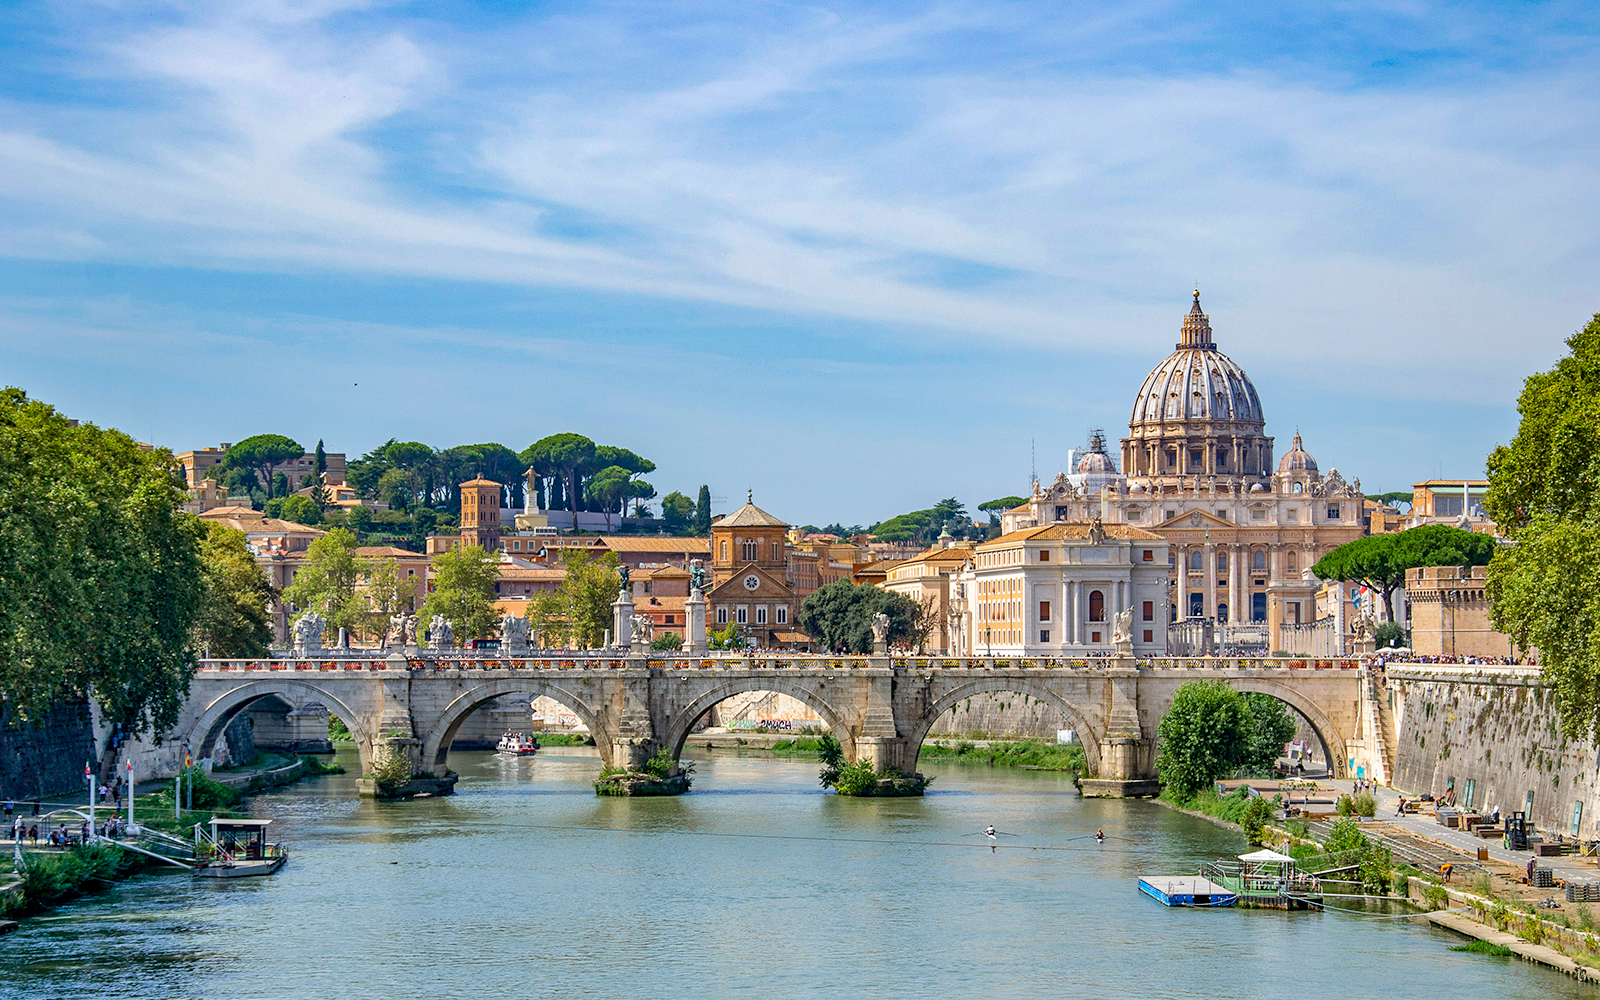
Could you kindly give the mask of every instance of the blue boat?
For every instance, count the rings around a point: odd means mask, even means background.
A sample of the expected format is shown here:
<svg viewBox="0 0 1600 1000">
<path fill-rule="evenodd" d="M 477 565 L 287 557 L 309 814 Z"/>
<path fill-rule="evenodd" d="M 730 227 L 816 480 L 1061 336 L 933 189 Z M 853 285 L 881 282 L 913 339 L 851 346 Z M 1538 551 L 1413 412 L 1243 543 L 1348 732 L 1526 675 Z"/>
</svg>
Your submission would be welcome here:
<svg viewBox="0 0 1600 1000">
<path fill-rule="evenodd" d="M 1224 886 L 1203 877 L 1195 876 L 1149 876 L 1139 878 L 1139 890 L 1169 907 L 1221 907 L 1234 906 L 1239 897 Z"/>
</svg>

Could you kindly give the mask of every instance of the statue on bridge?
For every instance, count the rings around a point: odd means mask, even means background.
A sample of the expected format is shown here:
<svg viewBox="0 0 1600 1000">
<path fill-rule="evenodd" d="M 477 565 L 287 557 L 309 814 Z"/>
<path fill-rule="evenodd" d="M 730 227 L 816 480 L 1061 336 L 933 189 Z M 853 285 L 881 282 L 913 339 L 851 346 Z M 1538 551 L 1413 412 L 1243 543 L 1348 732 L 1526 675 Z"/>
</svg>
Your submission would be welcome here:
<svg viewBox="0 0 1600 1000">
<path fill-rule="evenodd" d="M 888 634 L 890 626 L 890 618 L 886 613 L 879 611 L 874 614 L 871 621 L 871 625 L 874 642 L 874 653 L 887 653 Z"/>
<path fill-rule="evenodd" d="M 429 634 L 430 644 L 435 651 L 446 651 L 453 647 L 453 630 L 450 622 L 441 615 L 434 615 L 430 621 Z"/>
<path fill-rule="evenodd" d="M 501 651 L 526 652 L 529 647 L 529 621 L 525 618 L 507 614 L 500 618 Z"/>
<path fill-rule="evenodd" d="M 409 612 L 400 616 L 402 620 L 400 627 L 400 638 L 404 648 L 416 648 L 420 646 L 417 633 L 417 617 L 415 613 Z"/>
<path fill-rule="evenodd" d="M 651 615 L 644 613 L 635 613 L 631 618 L 633 638 L 635 642 L 648 642 L 653 638 L 654 620 Z"/>
<path fill-rule="evenodd" d="M 308 612 L 295 621 L 293 628 L 293 646 L 301 652 L 322 649 L 322 638 L 327 626 L 327 621 L 323 616 L 315 612 Z"/>
<path fill-rule="evenodd" d="M 1113 617 L 1112 641 L 1118 652 L 1132 652 L 1132 629 L 1133 611 L 1131 607 L 1123 611 L 1116 612 Z"/>
<path fill-rule="evenodd" d="M 699 559 L 691 560 L 689 572 L 691 580 L 691 593 L 702 593 L 706 580 L 706 572 L 703 565 L 703 561 Z"/>
<path fill-rule="evenodd" d="M 630 568 L 624 564 L 618 566 L 618 572 L 620 583 L 620 592 L 625 593 L 631 593 L 630 580 Z"/>
</svg>

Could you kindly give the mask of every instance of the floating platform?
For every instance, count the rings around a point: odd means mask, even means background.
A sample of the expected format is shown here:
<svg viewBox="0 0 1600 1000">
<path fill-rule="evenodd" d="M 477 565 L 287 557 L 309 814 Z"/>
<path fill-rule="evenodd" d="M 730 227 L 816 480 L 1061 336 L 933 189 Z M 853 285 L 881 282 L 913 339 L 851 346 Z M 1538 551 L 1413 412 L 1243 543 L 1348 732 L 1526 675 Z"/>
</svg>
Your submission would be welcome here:
<svg viewBox="0 0 1600 1000">
<path fill-rule="evenodd" d="M 1221 907 L 1234 906 L 1238 900 L 1238 895 L 1225 887 L 1204 877 L 1192 876 L 1148 876 L 1139 878 L 1138 886 L 1141 892 L 1170 907 Z"/>
</svg>

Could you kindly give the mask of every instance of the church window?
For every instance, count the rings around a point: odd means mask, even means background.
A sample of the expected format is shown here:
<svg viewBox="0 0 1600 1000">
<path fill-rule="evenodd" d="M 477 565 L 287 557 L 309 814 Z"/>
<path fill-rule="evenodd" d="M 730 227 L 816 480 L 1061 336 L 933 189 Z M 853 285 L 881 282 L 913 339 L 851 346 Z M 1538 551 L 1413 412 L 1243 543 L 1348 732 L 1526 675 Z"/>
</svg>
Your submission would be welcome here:
<svg viewBox="0 0 1600 1000">
<path fill-rule="evenodd" d="M 767 606 L 758 606 L 756 609 L 756 624 L 767 624 L 768 610 Z"/>
<path fill-rule="evenodd" d="M 1142 620 L 1147 621 L 1154 621 L 1154 601 L 1144 601 L 1142 604 Z"/>
<path fill-rule="evenodd" d="M 1215 511 L 1216 517 L 1221 520 L 1226 520 L 1228 519 L 1226 510 L 1219 509 Z"/>
<path fill-rule="evenodd" d="M 1090 593 L 1088 602 L 1089 620 L 1095 622 L 1104 622 L 1104 595 L 1100 590 L 1095 590 Z"/>
<path fill-rule="evenodd" d="M 1303 492 L 1303 484 L 1296 482 L 1291 485 L 1291 492 L 1295 494 L 1299 494 Z"/>
<path fill-rule="evenodd" d="M 729 542 L 725 539 L 721 541 L 720 548 L 720 559 L 725 562 L 729 559 Z"/>
<path fill-rule="evenodd" d="M 1297 554 L 1292 551 L 1287 553 L 1286 565 L 1289 572 L 1295 572 L 1297 569 Z"/>
<path fill-rule="evenodd" d="M 1191 468 L 1198 469 L 1202 467 L 1202 453 L 1200 449 L 1191 449 L 1189 453 L 1190 463 Z"/>
<path fill-rule="evenodd" d="M 777 562 L 782 561 L 783 556 L 782 551 L 782 543 L 775 540 L 772 544 L 772 561 Z"/>
<path fill-rule="evenodd" d="M 736 607 L 735 612 L 735 619 L 738 624 L 748 624 L 748 606 L 741 605 Z"/>
<path fill-rule="evenodd" d="M 1050 620 L 1051 606 L 1050 601 L 1041 601 L 1039 604 L 1039 621 L 1046 622 Z"/>
<path fill-rule="evenodd" d="M 1169 520 L 1173 519 L 1176 515 L 1177 512 L 1174 510 L 1165 510 L 1164 513 L 1164 519 Z"/>
<path fill-rule="evenodd" d="M 1262 571 L 1266 570 L 1266 554 L 1264 550 L 1255 550 L 1252 554 L 1252 566 L 1255 570 Z"/>
<path fill-rule="evenodd" d="M 1228 568 L 1227 554 L 1224 551 L 1217 553 L 1217 572 L 1221 573 L 1225 573 Z"/>
<path fill-rule="evenodd" d="M 1135 508 L 1127 510 L 1127 519 L 1130 521 L 1142 521 L 1142 510 Z"/>
<path fill-rule="evenodd" d="M 1047 550 L 1041 550 L 1039 553 L 1039 562 L 1050 562 L 1050 552 Z"/>
<path fill-rule="evenodd" d="M 1190 553 L 1189 564 L 1190 571 L 1203 571 L 1203 554 L 1201 550 L 1197 549 Z"/>
<path fill-rule="evenodd" d="M 741 541 L 741 558 L 745 561 L 753 561 L 757 559 L 758 541 L 751 539 L 746 539 Z"/>
<path fill-rule="evenodd" d="M 1296 509 L 1291 509 L 1287 511 L 1287 520 L 1290 522 L 1298 522 L 1298 517 L 1299 511 Z"/>
<path fill-rule="evenodd" d="M 1255 509 L 1251 511 L 1251 518 L 1254 520 L 1265 520 L 1266 516 L 1266 511 L 1263 507 L 1259 509 Z"/>
<path fill-rule="evenodd" d="M 784 605 L 778 605 L 775 610 L 775 619 L 777 624 L 787 624 L 788 617 L 787 613 L 789 609 Z"/>
<path fill-rule="evenodd" d="M 1067 519 L 1067 508 L 1064 506 L 1055 506 L 1055 521 L 1063 521 Z"/>
<path fill-rule="evenodd" d="M 1143 642 L 1149 643 L 1153 642 L 1153 630 L 1145 629 L 1143 632 Z"/>
<path fill-rule="evenodd" d="M 1147 550 L 1142 550 L 1142 561 L 1147 562 L 1153 562 L 1153 550 Z"/>
<path fill-rule="evenodd" d="M 716 610 L 716 620 L 719 625 L 725 625 L 728 621 L 728 609 L 724 606 L 719 606 Z"/>
<path fill-rule="evenodd" d="M 1050 634 L 1049 630 L 1040 630 L 1039 634 L 1041 643 L 1048 643 L 1050 640 Z"/>
<path fill-rule="evenodd" d="M 1328 520 L 1339 520 L 1341 513 L 1339 505 L 1329 505 L 1326 512 Z"/>
</svg>

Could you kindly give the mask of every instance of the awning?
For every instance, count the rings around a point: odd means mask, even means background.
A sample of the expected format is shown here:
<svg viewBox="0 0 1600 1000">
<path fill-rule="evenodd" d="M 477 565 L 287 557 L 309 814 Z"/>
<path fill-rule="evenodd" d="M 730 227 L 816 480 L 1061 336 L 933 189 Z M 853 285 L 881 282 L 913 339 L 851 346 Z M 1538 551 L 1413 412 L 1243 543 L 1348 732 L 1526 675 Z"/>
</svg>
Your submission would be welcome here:
<svg viewBox="0 0 1600 1000">
<path fill-rule="evenodd" d="M 1270 850 L 1264 849 L 1253 853 L 1238 856 L 1239 860 L 1252 863 L 1274 862 L 1285 863 L 1293 863 L 1296 859 Z"/>
</svg>

